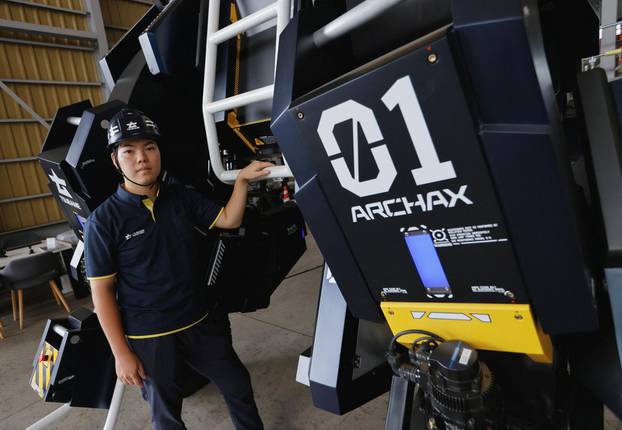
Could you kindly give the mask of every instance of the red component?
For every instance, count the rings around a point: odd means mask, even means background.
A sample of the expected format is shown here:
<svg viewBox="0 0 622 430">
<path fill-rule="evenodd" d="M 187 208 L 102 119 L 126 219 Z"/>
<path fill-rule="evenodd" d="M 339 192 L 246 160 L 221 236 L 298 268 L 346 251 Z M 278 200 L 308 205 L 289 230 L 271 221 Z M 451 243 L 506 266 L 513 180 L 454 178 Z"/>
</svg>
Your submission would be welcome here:
<svg viewBox="0 0 622 430">
<path fill-rule="evenodd" d="M 42 353 L 41 353 L 39 357 L 39 362 L 41 362 L 48 361 L 50 358 L 50 356 L 46 354 Z"/>
<path fill-rule="evenodd" d="M 432 51 L 432 46 L 430 45 L 429 44 L 426 48 L 427 51 Z"/>
<path fill-rule="evenodd" d="M 284 181 L 282 186 L 281 195 L 282 200 L 284 203 L 290 201 L 290 198 L 289 189 L 286 182 Z"/>
</svg>

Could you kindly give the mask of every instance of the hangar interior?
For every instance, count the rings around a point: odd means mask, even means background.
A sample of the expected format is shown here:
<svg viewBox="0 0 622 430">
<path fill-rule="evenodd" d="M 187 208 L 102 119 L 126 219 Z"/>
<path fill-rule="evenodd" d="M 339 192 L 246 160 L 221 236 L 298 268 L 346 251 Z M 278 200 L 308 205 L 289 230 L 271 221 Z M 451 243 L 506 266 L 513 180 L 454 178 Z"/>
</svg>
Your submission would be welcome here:
<svg viewBox="0 0 622 430">
<path fill-rule="evenodd" d="M 242 225 L 233 229 L 192 227 L 192 235 L 178 239 L 200 244 L 201 291 L 209 301 L 209 312 L 229 314 L 235 348 L 251 375 L 256 401 L 266 429 L 509 430 L 622 430 L 622 7 L 617 0 L 157 0 L 0 0 L 0 386 L 0 429 L 151 429 L 150 410 L 137 387 L 124 386 L 115 374 L 115 358 L 94 309 L 85 256 L 86 233 L 93 214 L 129 176 L 112 166 L 108 146 L 115 114 L 128 107 L 145 113 L 144 121 L 157 124 L 162 169 L 156 178 L 159 186 L 182 186 L 225 206 L 241 171 L 256 161 L 271 161 L 265 177 L 249 184 Z M 184 394 L 183 419 L 188 428 L 235 428 L 216 386 L 188 365 L 179 369 L 179 390 Z"/>
</svg>

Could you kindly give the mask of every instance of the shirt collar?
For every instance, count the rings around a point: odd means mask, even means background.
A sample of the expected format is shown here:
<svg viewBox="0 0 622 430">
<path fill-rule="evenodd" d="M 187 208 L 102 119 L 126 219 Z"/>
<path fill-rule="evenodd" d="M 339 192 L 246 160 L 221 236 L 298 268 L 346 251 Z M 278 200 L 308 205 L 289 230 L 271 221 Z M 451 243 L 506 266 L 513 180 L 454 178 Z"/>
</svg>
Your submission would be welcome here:
<svg viewBox="0 0 622 430">
<path fill-rule="evenodd" d="M 136 206 L 142 206 L 142 200 L 149 198 L 145 195 L 140 195 L 134 194 L 129 192 L 123 188 L 122 184 L 119 184 L 116 194 L 123 201 L 129 203 Z M 158 190 L 156 196 L 159 196 L 162 184 L 158 184 Z"/>
</svg>

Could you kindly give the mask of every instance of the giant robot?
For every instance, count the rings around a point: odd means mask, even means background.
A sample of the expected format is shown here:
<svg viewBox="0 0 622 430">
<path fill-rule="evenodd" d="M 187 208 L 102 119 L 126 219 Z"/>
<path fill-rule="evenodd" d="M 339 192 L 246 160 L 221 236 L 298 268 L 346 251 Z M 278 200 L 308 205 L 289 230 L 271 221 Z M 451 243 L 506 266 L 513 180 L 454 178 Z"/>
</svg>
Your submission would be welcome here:
<svg viewBox="0 0 622 430">
<path fill-rule="evenodd" d="M 269 237 L 273 258 L 257 259 L 252 271 L 263 279 L 260 297 L 228 298 L 215 286 L 215 299 L 232 312 L 268 306 L 269 296 L 304 249 L 300 208 L 326 260 L 312 345 L 299 358 L 297 380 L 309 386 L 315 406 L 341 415 L 390 390 L 386 429 L 603 429 L 603 405 L 622 417 L 622 166 L 621 119 L 622 87 L 616 77 L 621 49 L 599 52 L 599 38 L 617 25 L 603 24 L 606 1 L 516 0 L 395 0 L 207 1 L 175 0 L 156 4 L 101 63 L 112 88 L 111 100 L 102 106 L 74 105 L 59 110 L 40 157 L 67 216 L 76 229 L 114 187 L 114 175 L 103 152 L 104 122 L 125 102 L 148 113 L 174 141 L 166 155 L 169 177 L 224 200 L 239 168 L 252 159 L 273 159 L 277 165 L 251 198 L 246 233 L 207 238 L 206 285 L 239 282 L 240 273 L 220 269 L 224 255 L 250 255 Z M 283 203 L 283 187 L 295 190 L 293 202 Z"/>
</svg>

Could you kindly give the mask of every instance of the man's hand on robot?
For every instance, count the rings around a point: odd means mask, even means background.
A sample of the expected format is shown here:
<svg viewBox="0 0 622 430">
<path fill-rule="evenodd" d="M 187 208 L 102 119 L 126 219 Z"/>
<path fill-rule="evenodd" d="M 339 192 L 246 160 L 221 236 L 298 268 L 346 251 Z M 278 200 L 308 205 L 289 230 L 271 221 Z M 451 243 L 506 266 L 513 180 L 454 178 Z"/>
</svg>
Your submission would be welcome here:
<svg viewBox="0 0 622 430">
<path fill-rule="evenodd" d="M 239 172 L 237 179 L 245 181 L 250 182 L 261 179 L 262 177 L 267 176 L 270 172 L 268 168 L 274 166 L 274 164 L 269 162 L 259 161 L 253 161 L 247 166 Z"/>
</svg>

